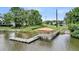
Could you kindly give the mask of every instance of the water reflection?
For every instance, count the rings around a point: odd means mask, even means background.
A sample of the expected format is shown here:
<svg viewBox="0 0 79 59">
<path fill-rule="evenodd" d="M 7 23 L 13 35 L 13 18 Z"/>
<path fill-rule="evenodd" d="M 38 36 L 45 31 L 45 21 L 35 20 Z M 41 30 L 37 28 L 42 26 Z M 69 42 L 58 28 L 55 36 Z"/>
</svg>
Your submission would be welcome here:
<svg viewBox="0 0 79 59">
<path fill-rule="evenodd" d="M 76 50 L 74 51 L 78 50 L 79 52 L 79 39 L 71 38 L 70 40 L 70 44 L 69 42 L 71 50 Z"/>
<path fill-rule="evenodd" d="M 32 37 L 36 35 L 36 33 L 24 32 L 16 32 L 16 36 L 22 38 L 26 38 L 27 39 Z"/>
<path fill-rule="evenodd" d="M 23 46 L 24 47 L 22 43 L 16 42 L 12 42 L 12 44 L 10 46 L 11 50 L 20 51 L 18 50 L 23 50 Z"/>
<path fill-rule="evenodd" d="M 38 43 L 41 47 L 42 45 L 44 47 L 51 48 L 52 46 L 52 40 L 50 41 L 46 40 L 48 41 L 42 40 Z"/>
<path fill-rule="evenodd" d="M 3 51 L 26 51 L 24 50 L 29 51 L 27 50 L 34 51 L 53 51 L 51 50 L 58 51 L 66 51 L 79 50 L 79 40 L 77 39 L 75 39 L 71 38 L 69 34 L 66 34 L 60 35 L 56 38 L 53 40 L 49 41 L 39 40 L 34 42 L 30 44 L 20 43 L 22 42 L 10 41 L 9 38 L 12 37 L 16 37 L 16 35 L 17 37 L 16 32 L 0 32 L 0 50 Z"/>
<path fill-rule="evenodd" d="M 70 35 L 68 34 L 63 34 L 65 35 L 60 35 L 53 41 L 53 45 L 52 49 L 55 50 L 62 50 L 60 51 L 64 50 L 67 50 L 69 47 L 69 43 Z"/>
</svg>

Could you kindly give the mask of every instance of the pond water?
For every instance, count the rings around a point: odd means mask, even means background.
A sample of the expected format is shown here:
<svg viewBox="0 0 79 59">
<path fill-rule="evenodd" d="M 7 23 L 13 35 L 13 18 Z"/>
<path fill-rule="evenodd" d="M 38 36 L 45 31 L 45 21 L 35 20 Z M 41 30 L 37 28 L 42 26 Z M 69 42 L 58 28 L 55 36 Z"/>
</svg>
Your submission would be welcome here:
<svg viewBox="0 0 79 59">
<path fill-rule="evenodd" d="M 11 35 L 14 36 L 12 35 L 17 36 L 17 34 L 14 32 L 0 32 L 0 51 L 78 51 L 79 49 L 79 40 L 77 39 L 75 39 L 71 38 L 69 34 L 61 34 L 54 39 L 50 41 L 38 40 L 30 44 L 23 43 L 14 41 L 10 41 L 9 38 Z M 20 36 L 22 35 L 18 34 L 20 37 L 22 37 Z"/>
</svg>

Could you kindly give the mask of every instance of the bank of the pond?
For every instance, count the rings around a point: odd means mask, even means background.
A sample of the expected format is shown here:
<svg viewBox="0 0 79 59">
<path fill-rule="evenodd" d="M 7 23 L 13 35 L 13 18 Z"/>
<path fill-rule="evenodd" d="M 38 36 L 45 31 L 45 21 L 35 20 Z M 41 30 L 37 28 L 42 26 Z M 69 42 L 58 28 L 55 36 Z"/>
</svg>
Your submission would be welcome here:
<svg viewBox="0 0 79 59">
<path fill-rule="evenodd" d="M 71 36 L 74 38 L 79 39 L 79 30 L 73 32 L 71 32 Z"/>
<path fill-rule="evenodd" d="M 79 39 L 79 25 L 77 24 L 73 24 L 67 28 L 70 30 L 71 34 L 72 37 L 75 38 Z"/>
<path fill-rule="evenodd" d="M 27 32 L 33 32 L 33 30 L 39 28 L 43 26 L 30 26 L 28 27 L 24 27 L 18 28 L 6 27 L 0 27 L 0 31 L 14 31 Z"/>
<path fill-rule="evenodd" d="M 36 33 L 38 31 L 35 29 L 45 28 L 43 27 L 50 28 L 56 31 L 60 30 L 60 31 L 64 29 L 67 29 L 67 26 L 59 26 L 57 27 L 53 25 L 49 25 L 43 24 L 45 25 L 37 26 L 31 26 L 19 28 L 6 27 L 0 27 L 0 31 L 10 31 L 21 32 L 25 32 Z"/>
<path fill-rule="evenodd" d="M 41 28 L 41 27 L 37 27 L 35 28 L 35 27 L 27 27 L 27 28 L 22 29 L 22 33 L 21 33 L 21 31 L 20 32 L 21 34 L 23 33 L 23 30 L 24 32 L 27 33 L 27 32 L 30 33 L 31 32 L 31 33 L 34 33 L 32 34 L 33 35 L 33 37 L 32 36 L 30 36 L 31 38 L 27 38 L 27 39 L 25 38 L 25 39 L 21 38 L 20 39 L 19 38 L 14 38 L 14 39 L 13 38 L 9 38 L 13 40 L 16 40 L 17 41 L 27 42 L 28 44 L 29 42 L 37 40 L 40 36 L 42 39 L 47 39 L 50 40 L 52 39 L 55 37 L 59 34 L 59 30 L 55 29 L 55 28 L 51 28 L 51 27 L 43 27 Z M 29 42 L 27 40 L 31 40 Z M 24 36 L 24 33 L 23 36 Z M 52 26 L 53 27 L 53 26 Z M 28 30 L 29 30 L 29 31 Z M 22 35 L 21 36 L 22 36 Z M 27 36 L 27 35 L 26 35 Z M 23 40 L 23 41 L 22 40 Z"/>
</svg>

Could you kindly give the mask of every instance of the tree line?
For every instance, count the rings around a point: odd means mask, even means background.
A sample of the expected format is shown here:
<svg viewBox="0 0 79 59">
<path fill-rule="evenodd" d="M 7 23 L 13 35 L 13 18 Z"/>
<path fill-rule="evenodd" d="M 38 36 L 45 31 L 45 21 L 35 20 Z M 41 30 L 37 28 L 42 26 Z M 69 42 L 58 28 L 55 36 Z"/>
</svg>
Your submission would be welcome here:
<svg viewBox="0 0 79 59">
<path fill-rule="evenodd" d="M 13 26 L 18 27 L 28 26 L 41 25 L 42 23 L 42 17 L 38 10 L 32 10 L 34 9 L 30 10 L 25 10 L 24 8 L 16 7 L 11 7 L 8 13 L 4 14 L 3 19 L 4 17 L 4 22 L 7 24 L 13 24 Z"/>
</svg>

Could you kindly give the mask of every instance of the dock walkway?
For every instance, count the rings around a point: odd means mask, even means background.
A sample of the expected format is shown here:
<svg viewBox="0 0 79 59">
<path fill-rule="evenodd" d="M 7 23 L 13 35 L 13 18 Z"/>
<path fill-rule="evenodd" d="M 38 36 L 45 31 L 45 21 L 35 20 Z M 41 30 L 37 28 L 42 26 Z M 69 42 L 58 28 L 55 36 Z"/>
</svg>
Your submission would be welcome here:
<svg viewBox="0 0 79 59">
<path fill-rule="evenodd" d="M 28 44 L 37 40 L 39 40 L 40 36 L 39 38 L 39 35 L 37 35 L 33 37 L 28 39 L 20 38 L 16 37 L 12 38 L 14 37 L 8 39 L 11 39 L 9 40 L 17 41 L 25 43 L 29 43 Z"/>
<path fill-rule="evenodd" d="M 28 44 L 40 39 L 46 39 L 51 40 L 56 36 L 57 36 L 58 33 L 59 35 L 59 31 L 49 34 L 39 34 L 31 38 L 27 39 L 20 38 L 16 37 L 11 37 L 8 39 L 15 41 L 23 42 Z"/>
</svg>

